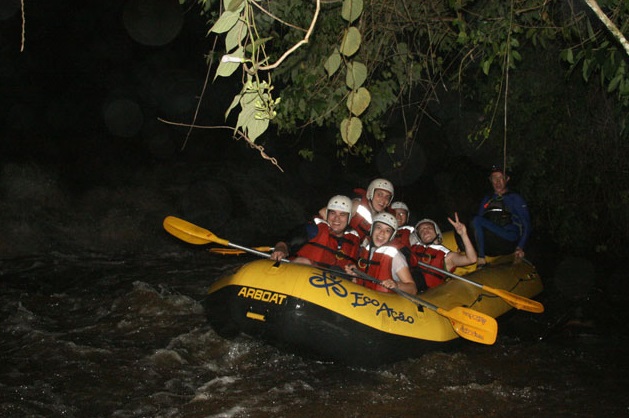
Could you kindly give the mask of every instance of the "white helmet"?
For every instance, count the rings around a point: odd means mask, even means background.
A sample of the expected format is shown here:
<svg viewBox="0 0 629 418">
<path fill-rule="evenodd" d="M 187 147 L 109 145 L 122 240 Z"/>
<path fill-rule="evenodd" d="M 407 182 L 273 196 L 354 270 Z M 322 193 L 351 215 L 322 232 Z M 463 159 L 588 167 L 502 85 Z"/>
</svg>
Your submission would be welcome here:
<svg viewBox="0 0 629 418">
<path fill-rule="evenodd" d="M 389 201 L 390 202 L 392 201 L 394 193 L 394 187 L 392 183 L 385 179 L 379 178 L 372 181 L 369 185 L 366 194 L 367 200 L 373 200 L 374 193 L 376 189 L 380 189 L 385 190 L 391 193 L 391 197 Z"/>
<path fill-rule="evenodd" d="M 389 240 L 393 239 L 398 228 L 398 224 L 395 216 L 387 212 L 382 212 L 375 215 L 373 219 L 370 234 L 373 233 L 374 227 L 377 221 L 385 224 L 393 228 L 393 232 Z"/>
<path fill-rule="evenodd" d="M 390 206 L 391 209 L 401 209 L 406 210 L 407 214 L 410 212 L 408 207 L 405 203 L 400 201 L 395 201 L 397 202 L 393 202 Z"/>
<path fill-rule="evenodd" d="M 328 203 L 326 209 L 326 221 L 328 214 L 329 210 L 337 210 L 342 212 L 346 212 L 349 214 L 348 219 L 348 223 L 351 218 L 352 206 L 352 201 L 349 197 L 341 195 L 336 195 L 331 198 Z"/>
<path fill-rule="evenodd" d="M 406 205 L 406 203 L 402 202 L 400 202 L 399 200 L 396 202 L 391 203 L 391 209 L 395 210 L 396 209 L 402 209 L 406 211 L 406 215 L 407 221 L 411 214 L 411 212 Z"/>
<path fill-rule="evenodd" d="M 436 222 L 430 219 L 426 218 L 425 218 L 416 223 L 415 230 L 416 235 L 417 233 L 418 241 L 423 245 L 429 245 L 433 243 L 434 242 L 440 244 L 442 241 L 442 233 L 439 227 Z M 421 240 L 419 232 L 419 226 L 424 223 L 431 223 L 434 227 L 436 234 L 436 238 L 430 243 L 426 243 Z"/>
</svg>

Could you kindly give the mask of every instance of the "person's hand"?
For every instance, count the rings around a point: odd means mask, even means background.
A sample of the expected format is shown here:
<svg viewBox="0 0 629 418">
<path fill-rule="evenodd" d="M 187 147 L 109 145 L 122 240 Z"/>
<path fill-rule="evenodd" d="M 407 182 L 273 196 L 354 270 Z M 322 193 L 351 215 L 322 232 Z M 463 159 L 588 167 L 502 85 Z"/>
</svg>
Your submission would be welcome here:
<svg viewBox="0 0 629 418">
<path fill-rule="evenodd" d="M 388 289 L 390 289 L 392 290 L 399 287 L 397 283 L 394 280 L 390 279 L 389 279 L 382 282 L 382 286 Z"/>
<path fill-rule="evenodd" d="M 276 261 L 280 261 L 288 256 L 288 254 L 281 250 L 276 250 L 271 253 L 270 259 Z"/>
<path fill-rule="evenodd" d="M 356 265 L 352 264 L 350 264 L 343 267 L 346 273 L 353 276 L 357 276 L 357 275 L 354 270 L 357 268 Z"/>
<path fill-rule="evenodd" d="M 458 214 L 459 213 L 455 212 L 455 220 L 453 220 L 449 217 L 448 216 L 448 220 L 454 228 L 455 230 L 458 235 L 462 236 L 466 234 L 466 228 L 465 224 L 461 223 L 459 220 Z"/>
<path fill-rule="evenodd" d="M 519 247 L 517 247 L 514 253 L 516 260 L 520 260 L 524 258 L 525 257 L 525 253 L 523 249 Z"/>
<path fill-rule="evenodd" d="M 276 261 L 280 261 L 285 258 L 289 256 L 288 246 L 283 242 L 279 242 L 275 245 L 274 250 L 271 254 L 270 259 Z"/>
</svg>

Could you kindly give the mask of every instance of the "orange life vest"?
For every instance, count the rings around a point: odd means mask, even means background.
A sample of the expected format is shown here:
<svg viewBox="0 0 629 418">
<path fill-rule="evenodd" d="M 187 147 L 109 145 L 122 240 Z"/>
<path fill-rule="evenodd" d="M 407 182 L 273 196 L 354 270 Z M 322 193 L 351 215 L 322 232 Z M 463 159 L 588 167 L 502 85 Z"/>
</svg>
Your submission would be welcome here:
<svg viewBox="0 0 629 418">
<path fill-rule="evenodd" d="M 363 189 L 355 189 L 354 192 L 358 194 L 360 198 L 360 203 L 357 208 L 355 213 L 352 216 L 349 224 L 358 234 L 361 240 L 370 235 L 372 223 L 372 213 L 371 206 L 366 196 L 366 191 Z"/>
<path fill-rule="evenodd" d="M 441 269 L 445 269 L 445 257 L 450 251 L 448 248 L 442 245 L 432 244 L 427 246 L 422 244 L 416 244 L 411 247 L 411 257 L 410 264 L 412 268 L 418 266 L 417 261 L 419 261 Z M 422 271 L 426 285 L 429 288 L 435 287 L 442 283 L 445 279 L 445 275 L 430 269 L 422 269 Z"/>
<path fill-rule="evenodd" d="M 375 279 L 382 281 L 393 279 L 392 271 L 392 262 L 398 251 L 394 246 L 386 245 L 371 250 L 369 246 L 361 247 L 359 255 L 357 267 Z M 356 282 L 367 287 L 382 292 L 391 292 L 393 291 L 376 283 L 359 279 Z"/>
<path fill-rule="evenodd" d="M 406 247 L 410 249 L 411 245 L 410 240 L 410 236 L 414 229 L 414 228 L 408 225 L 405 225 L 397 229 L 395 236 L 392 241 L 392 245 L 396 246 L 396 248 L 400 249 Z"/>
<path fill-rule="evenodd" d="M 343 267 L 351 263 L 355 263 L 359 248 L 359 237 L 355 230 L 346 230 L 342 236 L 338 237 L 332 234 L 329 224 L 321 218 L 315 218 L 314 221 L 318 229 L 317 235 L 311 240 L 302 246 L 296 255 L 307 258 L 312 261 L 331 266 L 338 266 Z"/>
</svg>

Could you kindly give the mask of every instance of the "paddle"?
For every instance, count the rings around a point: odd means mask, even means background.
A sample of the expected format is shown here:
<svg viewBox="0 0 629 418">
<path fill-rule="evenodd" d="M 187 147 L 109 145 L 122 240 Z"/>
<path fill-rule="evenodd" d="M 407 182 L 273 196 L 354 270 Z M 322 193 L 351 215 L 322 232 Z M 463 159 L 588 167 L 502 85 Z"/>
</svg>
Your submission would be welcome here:
<svg viewBox="0 0 629 418">
<path fill-rule="evenodd" d="M 186 242 L 197 245 L 203 245 L 211 243 L 214 243 L 230 247 L 264 257 L 269 258 L 270 254 L 251 248 L 246 247 L 231 243 L 227 240 L 217 236 L 210 231 L 200 227 L 182 219 L 173 216 L 169 216 L 164 219 L 163 224 L 164 229 L 172 235 Z M 288 262 L 290 260 L 282 259 L 282 261 Z"/>
<path fill-rule="evenodd" d="M 428 268 L 455 279 L 460 280 L 477 287 L 481 288 L 487 292 L 498 296 L 512 306 L 520 310 L 523 310 L 535 313 L 541 313 L 544 311 L 544 307 L 541 303 L 502 289 L 497 289 L 454 274 L 446 270 L 418 261 L 418 265 Z"/>
<path fill-rule="evenodd" d="M 449 310 L 439 307 L 421 298 L 412 295 L 397 288 L 392 288 L 394 292 L 416 304 L 426 307 L 449 319 L 455 332 L 460 336 L 471 341 L 483 344 L 492 345 L 496 341 L 498 327 L 495 318 L 472 309 L 458 306 Z M 355 268 L 353 271 L 362 279 L 376 283 L 381 284 L 382 282 Z"/>
<path fill-rule="evenodd" d="M 212 254 L 213 253 L 224 255 L 240 255 L 246 253 L 246 251 L 237 249 L 223 248 L 212 248 L 209 250 Z M 260 246 L 256 247 L 252 247 L 253 249 L 258 251 L 269 252 L 274 250 L 274 248 L 269 246 Z"/>
<path fill-rule="evenodd" d="M 495 319 L 485 314 L 463 307 L 456 307 L 450 310 L 446 310 L 420 298 L 411 295 L 398 289 L 393 289 L 400 295 L 415 303 L 426 307 L 449 319 L 456 333 L 466 339 L 484 344 L 494 344 L 497 334 L 497 324 Z M 210 231 L 173 216 L 169 216 L 164 219 L 163 224 L 165 230 L 174 236 L 186 242 L 197 245 L 202 245 L 212 243 L 223 245 L 264 257 L 269 258 L 270 254 L 246 247 L 231 243 L 227 240 L 218 237 Z M 356 273 L 366 280 L 380 282 L 365 273 L 355 269 Z M 335 270 L 316 267 L 321 269 L 343 274 Z M 290 261 L 282 258 L 282 262 Z"/>
</svg>

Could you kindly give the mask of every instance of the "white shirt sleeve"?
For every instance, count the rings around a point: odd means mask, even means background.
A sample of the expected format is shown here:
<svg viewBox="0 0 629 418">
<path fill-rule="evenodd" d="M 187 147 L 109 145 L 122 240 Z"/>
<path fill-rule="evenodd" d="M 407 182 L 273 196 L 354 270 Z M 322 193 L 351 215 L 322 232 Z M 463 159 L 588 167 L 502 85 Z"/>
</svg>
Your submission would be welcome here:
<svg viewBox="0 0 629 418">
<path fill-rule="evenodd" d="M 406 267 L 408 267 L 408 264 L 406 259 L 402 253 L 398 252 L 393 258 L 392 263 L 392 274 L 393 280 L 399 282 L 400 280 L 397 274 L 397 272 Z"/>
</svg>

